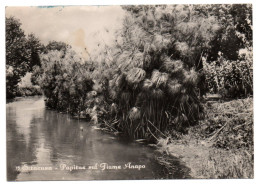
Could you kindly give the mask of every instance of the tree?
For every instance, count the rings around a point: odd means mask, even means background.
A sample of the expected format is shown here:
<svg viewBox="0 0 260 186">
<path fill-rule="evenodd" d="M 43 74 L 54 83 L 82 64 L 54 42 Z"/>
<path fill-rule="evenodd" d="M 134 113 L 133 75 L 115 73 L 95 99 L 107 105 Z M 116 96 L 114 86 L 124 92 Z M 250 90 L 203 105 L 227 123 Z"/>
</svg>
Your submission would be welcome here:
<svg viewBox="0 0 260 186">
<path fill-rule="evenodd" d="M 30 63 L 30 67 L 29 71 L 32 71 L 34 66 L 36 65 L 41 66 L 40 57 L 39 58 L 40 53 L 44 51 L 44 47 L 41 43 L 39 39 L 33 34 L 29 34 L 27 40 L 27 46 L 30 52 L 30 60 L 29 65 Z"/>
<path fill-rule="evenodd" d="M 52 52 L 58 51 L 59 52 L 62 54 L 61 57 L 62 58 L 66 56 L 67 51 L 71 49 L 71 46 L 63 42 L 54 41 L 50 41 L 46 46 L 42 45 L 37 38 L 33 35 L 29 35 L 28 39 L 29 41 L 29 46 L 31 46 L 31 53 L 32 51 L 31 60 L 32 65 L 33 63 L 32 70 L 33 74 L 32 72 L 31 80 L 32 84 L 37 85 L 39 84 L 39 78 L 42 74 L 43 73 L 43 69 L 41 67 L 42 63 L 40 58 L 39 53 L 48 54 Z"/>
<path fill-rule="evenodd" d="M 237 60 L 239 57 L 239 49 L 253 46 L 252 45 L 252 4 L 233 4 L 231 5 L 197 5 L 195 9 L 205 15 L 211 15 L 217 18 L 218 23 L 219 21 L 220 28 L 214 38 L 210 43 L 210 47 L 207 53 L 207 59 L 210 61 L 215 61 L 219 56 L 219 52 L 221 52 L 223 57 L 229 60 Z"/>
<path fill-rule="evenodd" d="M 22 76 L 24 76 L 29 69 L 30 67 L 29 63 L 30 59 L 30 52 L 27 47 L 27 41 L 24 32 L 21 28 L 21 24 L 19 20 L 13 17 L 8 17 L 10 18 L 6 18 L 6 94 L 7 98 L 13 98 L 15 95 L 17 87 L 17 85 L 20 80 Z"/>
<path fill-rule="evenodd" d="M 216 93 L 220 94 L 224 97 L 246 97 L 253 94 L 253 61 L 252 50 L 253 52 L 252 43 L 252 4 L 233 4 L 231 5 L 197 5 L 196 8 L 202 14 L 215 16 L 219 22 L 220 28 L 215 35 L 214 38 L 210 43 L 210 47 L 205 55 L 204 72 L 206 76 L 206 82 L 208 91 L 212 93 Z"/>
<path fill-rule="evenodd" d="M 55 51 L 53 50 L 61 51 L 65 54 L 67 50 L 67 49 L 71 49 L 71 46 L 63 42 L 55 41 L 51 41 L 46 45 L 45 49 L 45 53 L 48 53 L 50 51 Z"/>
</svg>

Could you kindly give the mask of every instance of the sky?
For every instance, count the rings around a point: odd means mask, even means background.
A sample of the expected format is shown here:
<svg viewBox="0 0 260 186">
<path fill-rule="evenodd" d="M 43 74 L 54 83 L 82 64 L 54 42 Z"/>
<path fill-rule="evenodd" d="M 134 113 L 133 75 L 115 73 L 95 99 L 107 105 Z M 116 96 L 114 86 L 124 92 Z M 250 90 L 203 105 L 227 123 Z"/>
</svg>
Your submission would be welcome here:
<svg viewBox="0 0 260 186">
<path fill-rule="evenodd" d="M 103 42 L 109 43 L 113 40 L 114 32 L 117 28 L 120 28 L 121 23 L 124 13 L 120 6 L 63 6 L 41 7 L 10 7 L 6 7 L 6 17 L 13 16 L 19 19 L 22 24 L 21 26 L 26 35 L 32 33 L 41 40 L 42 44 L 47 44 L 48 42 L 53 40 L 58 41 L 62 41 L 71 45 L 76 52 L 82 55 L 83 58 L 88 59 L 88 53 L 93 54 L 97 51 L 97 45 Z"/>
</svg>

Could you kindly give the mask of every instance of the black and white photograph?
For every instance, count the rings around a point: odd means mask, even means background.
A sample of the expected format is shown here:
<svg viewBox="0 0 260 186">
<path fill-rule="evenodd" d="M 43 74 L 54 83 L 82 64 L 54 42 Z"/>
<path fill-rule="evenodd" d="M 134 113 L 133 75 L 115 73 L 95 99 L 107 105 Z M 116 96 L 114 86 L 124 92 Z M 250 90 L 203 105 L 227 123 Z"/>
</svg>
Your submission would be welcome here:
<svg viewBox="0 0 260 186">
<path fill-rule="evenodd" d="M 5 6 L 5 63 L 6 139 L 6 180 L 10 182 L 23 181 L 78 181 L 101 180 L 136 180 L 245 179 L 254 179 L 254 165 L 253 52 L 253 3 L 227 4 L 176 4 L 169 4 L 86 5 L 16 6 Z"/>
</svg>

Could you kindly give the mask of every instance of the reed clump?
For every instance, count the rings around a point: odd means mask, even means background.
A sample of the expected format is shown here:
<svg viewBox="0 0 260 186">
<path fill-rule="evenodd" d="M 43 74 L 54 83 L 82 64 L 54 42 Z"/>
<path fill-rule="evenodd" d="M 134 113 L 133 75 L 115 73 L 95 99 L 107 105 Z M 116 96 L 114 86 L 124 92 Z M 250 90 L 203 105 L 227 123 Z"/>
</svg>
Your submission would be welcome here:
<svg viewBox="0 0 260 186">
<path fill-rule="evenodd" d="M 123 132 L 133 138 L 141 139 L 155 140 L 164 135 L 165 131 L 174 131 L 186 132 L 187 127 L 196 125 L 202 116 L 203 109 L 200 103 L 200 95 L 197 86 L 200 80 L 200 76 L 194 65 L 196 64 L 196 57 L 208 41 L 204 35 L 206 31 L 201 30 L 201 33 L 194 38 L 192 30 L 200 28 L 199 22 L 194 22 L 194 20 L 189 20 L 182 22 L 176 21 L 181 19 L 181 15 L 172 13 L 178 8 L 175 6 L 152 6 L 148 8 L 140 8 L 138 12 L 127 14 L 123 21 L 123 25 L 120 31 L 117 32 L 116 43 L 111 48 L 112 54 L 108 57 L 102 59 L 110 58 L 109 64 L 105 65 L 99 77 L 99 81 L 102 85 L 103 93 L 107 95 L 106 102 L 111 105 L 110 110 L 116 113 L 110 118 L 111 122 L 116 119 L 117 123 L 116 125 L 118 130 Z M 185 34 L 189 36 L 189 40 L 185 37 L 181 37 Z M 107 56 L 107 52 L 99 55 Z M 197 46 L 199 39 L 201 43 Z M 166 28 L 161 25 L 168 25 Z M 101 60 L 99 63 L 105 64 Z"/>
</svg>

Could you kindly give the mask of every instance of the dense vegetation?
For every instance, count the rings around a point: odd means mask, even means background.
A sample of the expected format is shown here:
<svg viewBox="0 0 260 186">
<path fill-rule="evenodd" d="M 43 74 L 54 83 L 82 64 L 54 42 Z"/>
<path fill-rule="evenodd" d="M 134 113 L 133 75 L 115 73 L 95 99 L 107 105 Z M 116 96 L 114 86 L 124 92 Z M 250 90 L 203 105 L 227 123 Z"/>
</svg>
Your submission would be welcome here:
<svg viewBox="0 0 260 186">
<path fill-rule="evenodd" d="M 13 98 L 17 95 L 18 89 L 18 84 L 23 76 L 28 72 L 32 71 L 32 67 L 35 65 L 40 65 L 39 54 L 42 48 L 40 41 L 32 33 L 26 36 L 21 28 L 21 24 L 19 20 L 13 17 L 8 17 L 10 18 L 6 18 L 6 95 L 7 99 Z"/>
<path fill-rule="evenodd" d="M 45 104 L 50 108 L 56 109 L 60 111 L 64 111 L 69 112 L 73 114 L 81 114 L 85 110 L 87 106 L 85 105 L 87 97 L 87 92 L 91 91 L 93 83 L 90 77 L 90 74 L 87 68 L 86 63 L 82 63 L 82 61 L 74 52 L 69 49 L 65 51 L 51 51 L 47 54 L 43 54 L 41 57 L 42 66 L 41 71 L 41 76 L 37 79 L 38 83 L 41 87 L 47 99 Z"/>
<path fill-rule="evenodd" d="M 240 50 L 240 54 L 238 59 L 234 61 L 228 60 L 221 56 L 215 61 L 211 63 L 204 62 L 204 70 L 206 78 L 207 86 L 210 93 L 218 93 L 222 95 L 222 97 L 229 98 L 241 98 L 246 97 L 253 94 L 253 65 L 252 48 L 248 48 L 246 49 Z"/>
<path fill-rule="evenodd" d="M 251 5 L 163 5 L 161 6 L 123 6 L 127 13 L 123 20 L 123 26 L 117 31 L 114 43 L 104 47 L 97 60 L 94 55 L 89 61 L 85 61 L 78 56 L 69 45 L 61 42 L 52 41 L 46 46 L 41 45 L 38 39 L 31 35 L 26 38 L 20 27 L 19 21 L 14 18 L 7 18 L 7 96 L 14 95 L 17 84 L 26 71 L 33 71 L 32 78 L 33 84 L 40 85 L 46 98 L 46 105 L 51 108 L 68 112 L 79 117 L 90 117 L 96 122 L 106 126 L 114 132 L 118 131 L 123 132 L 129 136 L 135 138 L 155 139 L 164 136 L 166 130 L 171 133 L 173 131 L 186 132 L 188 127 L 196 125 L 203 116 L 202 97 L 207 92 L 220 94 L 224 97 L 245 97 L 252 94 L 253 90 L 252 77 L 252 32 Z M 227 48 L 226 43 L 231 43 L 238 48 Z M 17 48 L 18 43 L 21 49 Z"/>
<path fill-rule="evenodd" d="M 121 132 L 131 138 L 163 142 L 167 145 L 177 139 L 187 144 L 187 137 L 189 142 L 200 141 L 212 142 L 210 151 L 209 160 L 202 159 L 211 162 L 215 151 L 225 155 L 225 150 L 232 150 L 239 157 L 244 157 L 237 149 L 241 149 L 252 159 L 240 160 L 245 163 L 239 168 L 237 164 L 225 165 L 227 171 L 214 170 L 212 173 L 198 170 L 201 174 L 195 176 L 207 178 L 217 174 L 219 178 L 226 177 L 252 177 L 253 135 L 252 97 L 253 91 L 252 22 L 252 5 L 160 5 L 156 6 L 125 6 L 121 7 L 126 11 L 122 26 L 115 34 L 114 42 L 104 46 L 98 56 L 91 56 L 90 60 L 84 61 L 67 43 L 52 41 L 44 47 L 33 34 L 26 37 L 21 29 L 19 21 L 12 17 L 6 19 L 6 73 L 7 99 L 20 94 L 17 85 L 26 72 L 32 72 L 31 82 L 35 85 L 40 86 L 46 98 L 46 107 L 69 113 L 80 118 L 89 118 L 109 132 Z M 218 102 L 208 102 L 208 94 L 218 94 L 223 98 Z M 226 98 L 239 99 L 228 102 Z M 195 149 L 187 147 L 188 153 Z M 244 167 L 248 174 L 244 176 Z M 24 93 L 29 88 L 24 88 Z M 175 144 L 174 148 L 179 149 Z"/>
<path fill-rule="evenodd" d="M 254 178 L 254 167 L 253 120 L 253 98 L 246 98 L 244 99 L 237 99 L 225 101 L 208 101 L 203 104 L 205 111 L 205 118 L 200 121 L 199 125 L 189 128 L 188 134 L 184 135 L 179 134 L 179 136 L 177 140 L 170 137 L 160 139 L 158 144 L 161 150 L 170 154 L 183 160 L 188 167 L 190 168 L 192 177 L 197 178 Z M 162 163 L 169 162 L 168 157 L 161 159 Z"/>
</svg>

